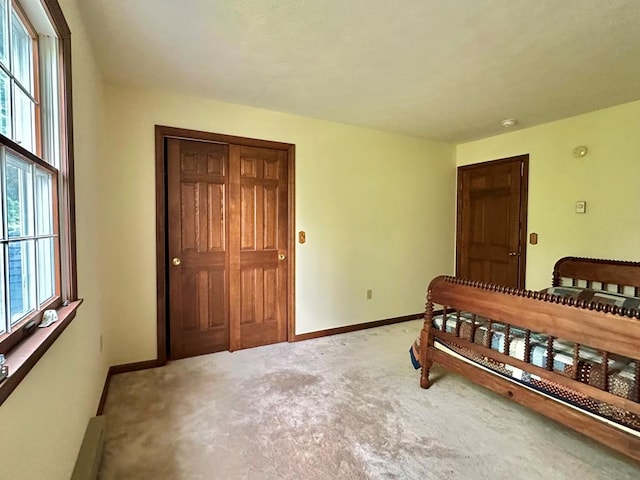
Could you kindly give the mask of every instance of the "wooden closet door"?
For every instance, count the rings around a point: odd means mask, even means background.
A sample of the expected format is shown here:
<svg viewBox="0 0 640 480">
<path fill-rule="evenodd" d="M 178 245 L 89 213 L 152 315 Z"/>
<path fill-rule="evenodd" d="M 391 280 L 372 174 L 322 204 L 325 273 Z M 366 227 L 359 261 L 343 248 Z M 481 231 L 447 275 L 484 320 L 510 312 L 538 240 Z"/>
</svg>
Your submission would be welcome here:
<svg viewBox="0 0 640 480">
<path fill-rule="evenodd" d="M 287 341 L 287 279 L 289 262 L 287 249 L 288 227 L 288 177 L 287 152 L 275 149 L 230 145 L 230 246 L 230 275 L 231 329 L 231 350 Z"/>
<path fill-rule="evenodd" d="M 169 312 L 169 340 L 170 358 L 178 358 L 225 350 L 229 349 L 229 302 L 227 278 L 228 266 L 228 243 L 225 223 L 227 199 L 228 169 L 228 145 L 176 139 L 167 139 L 168 195 Z"/>
</svg>

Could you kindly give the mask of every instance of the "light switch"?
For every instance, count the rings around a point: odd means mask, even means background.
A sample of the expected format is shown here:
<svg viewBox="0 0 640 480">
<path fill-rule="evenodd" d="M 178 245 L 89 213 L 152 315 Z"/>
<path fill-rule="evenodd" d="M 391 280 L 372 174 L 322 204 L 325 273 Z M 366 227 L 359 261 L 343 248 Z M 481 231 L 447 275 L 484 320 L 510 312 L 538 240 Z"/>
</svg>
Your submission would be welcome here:
<svg viewBox="0 0 640 480">
<path fill-rule="evenodd" d="M 575 212 L 578 214 L 582 214 L 586 213 L 586 201 L 577 201 L 575 205 Z"/>
<path fill-rule="evenodd" d="M 529 241 L 531 245 L 536 245 L 538 242 L 538 235 L 539 234 L 531 232 L 529 236 Z"/>
<path fill-rule="evenodd" d="M 304 231 L 300 231 L 299 234 L 298 240 L 300 244 L 304 244 L 306 241 L 306 234 Z"/>
</svg>

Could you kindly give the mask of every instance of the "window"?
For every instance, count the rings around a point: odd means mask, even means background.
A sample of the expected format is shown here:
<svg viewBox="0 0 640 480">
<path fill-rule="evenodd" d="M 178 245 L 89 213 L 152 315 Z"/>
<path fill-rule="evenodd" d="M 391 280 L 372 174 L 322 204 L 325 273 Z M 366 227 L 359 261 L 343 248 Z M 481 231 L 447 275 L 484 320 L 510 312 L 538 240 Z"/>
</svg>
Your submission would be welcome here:
<svg viewBox="0 0 640 480">
<path fill-rule="evenodd" d="M 70 96 L 68 89 L 70 71 L 65 64 L 69 59 L 69 31 L 56 0 L 0 0 L 0 211 L 2 220 L 0 224 L 0 353 L 7 353 L 29 335 L 41 320 L 44 309 L 58 309 L 66 302 L 75 300 L 73 200 L 72 149 L 67 133 L 70 129 L 68 101 Z"/>
<path fill-rule="evenodd" d="M 0 120 L 0 132 L 33 153 L 38 153 L 36 150 L 38 101 L 37 96 L 36 68 L 37 54 L 37 36 L 17 2 L 10 0 L 0 0 L 0 12 L 2 16 L 2 25 L 0 29 L 0 61 L 2 65 L 2 71 L 0 75 L 0 98 L 3 104 Z"/>
</svg>

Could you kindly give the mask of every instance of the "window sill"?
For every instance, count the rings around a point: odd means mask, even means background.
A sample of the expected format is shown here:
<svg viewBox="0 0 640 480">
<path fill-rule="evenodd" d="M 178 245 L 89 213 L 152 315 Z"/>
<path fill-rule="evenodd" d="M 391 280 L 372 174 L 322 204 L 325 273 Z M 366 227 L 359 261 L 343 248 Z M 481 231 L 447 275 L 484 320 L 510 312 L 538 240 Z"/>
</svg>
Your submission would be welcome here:
<svg viewBox="0 0 640 480">
<path fill-rule="evenodd" d="M 37 328 L 34 333 L 22 341 L 5 355 L 7 360 L 6 364 L 9 368 L 9 376 L 0 383 L 0 406 L 6 400 L 37 362 L 45 353 L 66 328 L 75 317 L 77 310 L 84 300 L 80 299 L 70 303 L 66 306 L 57 309 L 58 317 L 58 321 L 48 327 L 42 328 Z"/>
</svg>

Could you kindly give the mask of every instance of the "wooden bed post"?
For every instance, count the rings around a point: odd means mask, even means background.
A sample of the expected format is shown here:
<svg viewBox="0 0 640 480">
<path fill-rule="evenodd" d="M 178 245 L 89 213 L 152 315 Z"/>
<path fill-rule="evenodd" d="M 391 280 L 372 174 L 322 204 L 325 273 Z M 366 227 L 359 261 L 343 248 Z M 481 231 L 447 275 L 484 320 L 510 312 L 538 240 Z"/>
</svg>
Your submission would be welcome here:
<svg viewBox="0 0 640 480">
<path fill-rule="evenodd" d="M 433 361 L 428 358 L 428 350 L 433 347 L 433 337 L 430 333 L 430 329 L 432 325 L 433 313 L 433 308 L 431 289 L 429 288 L 427 292 L 427 299 L 426 303 L 423 329 L 422 327 L 420 338 L 420 351 L 421 375 L 420 384 L 421 388 L 426 389 L 430 387 L 431 383 L 429 379 L 430 369 L 432 365 Z"/>
</svg>

